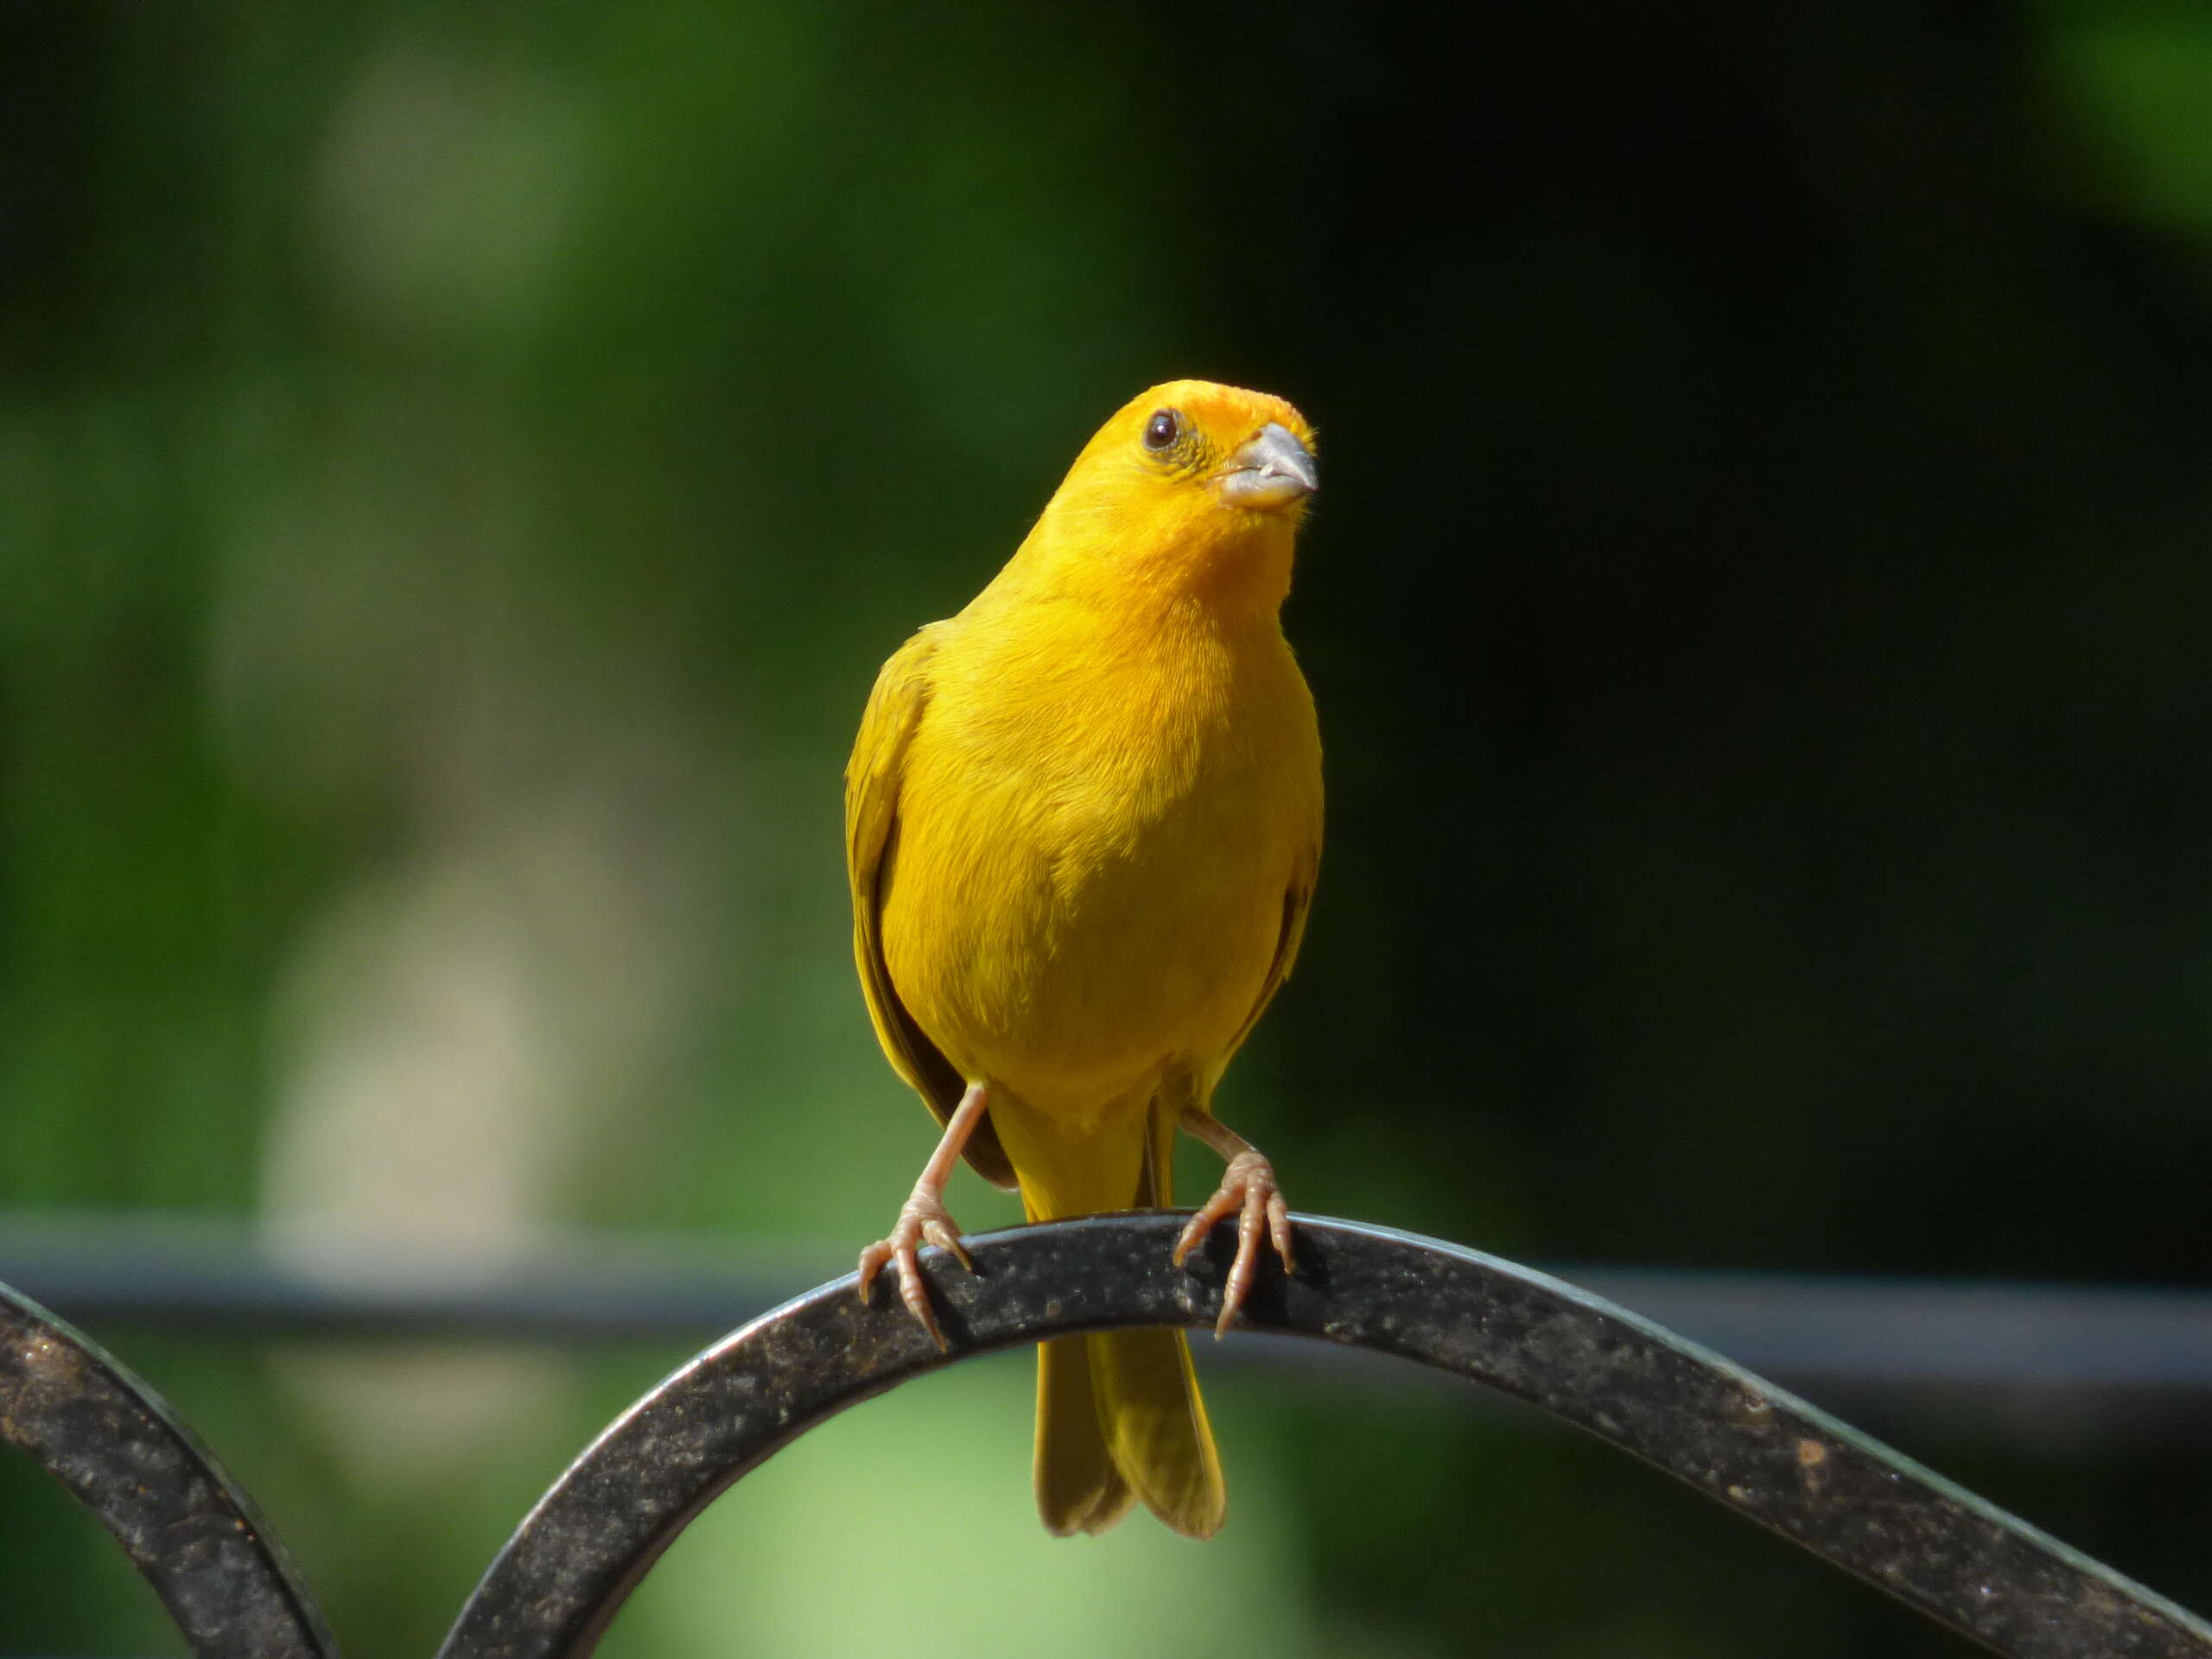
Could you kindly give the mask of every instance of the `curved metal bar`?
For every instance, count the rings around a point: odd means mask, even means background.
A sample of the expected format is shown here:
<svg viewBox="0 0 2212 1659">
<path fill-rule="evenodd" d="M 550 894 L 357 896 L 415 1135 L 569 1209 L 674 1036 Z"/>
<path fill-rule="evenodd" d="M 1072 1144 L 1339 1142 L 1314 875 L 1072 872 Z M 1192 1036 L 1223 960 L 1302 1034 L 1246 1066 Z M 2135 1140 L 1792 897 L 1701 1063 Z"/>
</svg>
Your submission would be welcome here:
<svg viewBox="0 0 2212 1659">
<path fill-rule="evenodd" d="M 0 1284 L 0 1437 L 26 1451 L 103 1522 L 156 1592 L 195 1654 L 205 1659 L 335 1659 L 337 1647 L 297 1570 L 251 1501 L 156 1392 L 90 1339 L 31 1300 Z"/>
<path fill-rule="evenodd" d="M 1575 1287 L 1475 1251 L 1374 1227 L 1298 1216 L 1300 1271 L 1294 1281 L 1265 1273 L 1248 1306 L 1249 1328 L 1374 1349 L 1492 1385 L 1592 1433 L 2012 1659 L 2072 1659 L 2082 1654 L 2153 1659 L 2212 1659 L 2212 1626 L 1717 1356 Z M 862 1306 L 850 1274 L 764 1316 L 702 1352 L 619 1418 L 543 1497 L 493 1562 L 442 1648 L 442 1659 L 573 1659 L 588 1654 L 632 1588 L 685 1525 L 731 1484 L 821 1420 L 912 1377 L 971 1355 L 1085 1332 L 1134 1325 L 1210 1326 L 1232 1240 L 1217 1230 L 1205 1263 L 1184 1272 L 1167 1259 L 1184 1215 L 1154 1211 L 1087 1218 L 970 1237 L 976 1274 L 947 1271 L 940 1252 L 924 1255 L 951 1351 L 941 1355 L 889 1294 Z"/>
</svg>

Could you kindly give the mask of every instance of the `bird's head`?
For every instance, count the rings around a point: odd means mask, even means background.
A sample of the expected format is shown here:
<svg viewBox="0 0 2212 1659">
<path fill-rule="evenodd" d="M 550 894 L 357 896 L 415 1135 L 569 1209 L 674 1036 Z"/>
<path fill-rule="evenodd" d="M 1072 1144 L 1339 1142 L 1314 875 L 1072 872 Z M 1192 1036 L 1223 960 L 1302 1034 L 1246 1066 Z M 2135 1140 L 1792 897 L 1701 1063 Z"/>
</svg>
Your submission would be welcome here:
<svg viewBox="0 0 2212 1659">
<path fill-rule="evenodd" d="M 1155 386 L 1130 402 L 1109 420 L 1079 454 L 1039 525 L 1040 535 L 1158 588 L 1246 599 L 1273 609 L 1287 590 L 1292 547 L 1308 497 L 1319 487 L 1312 429 L 1295 408 L 1279 397 L 1204 381 L 1182 380 Z"/>
</svg>

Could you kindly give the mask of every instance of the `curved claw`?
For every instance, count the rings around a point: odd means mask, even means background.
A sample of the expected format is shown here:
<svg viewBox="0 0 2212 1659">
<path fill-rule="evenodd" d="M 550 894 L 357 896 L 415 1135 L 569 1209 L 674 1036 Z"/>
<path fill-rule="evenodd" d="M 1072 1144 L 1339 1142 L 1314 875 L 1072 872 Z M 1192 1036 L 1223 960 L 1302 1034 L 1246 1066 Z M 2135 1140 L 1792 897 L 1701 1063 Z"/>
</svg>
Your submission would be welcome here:
<svg viewBox="0 0 2212 1659">
<path fill-rule="evenodd" d="M 941 1351 L 950 1351 L 934 1313 L 918 1262 L 918 1247 L 925 1243 L 946 1250 L 971 1273 L 975 1268 L 958 1227 L 939 1199 L 918 1192 L 904 1205 L 890 1235 L 867 1246 L 859 1253 L 858 1290 L 862 1303 L 870 1302 L 874 1278 L 887 1263 L 897 1263 L 900 1297 L 906 1308 Z"/>
<path fill-rule="evenodd" d="M 1249 1147 L 1236 1154 L 1228 1163 L 1220 1186 L 1187 1224 L 1170 1257 L 1179 1268 L 1216 1224 L 1233 1212 L 1238 1213 L 1238 1244 L 1224 1289 L 1222 1310 L 1214 1332 L 1217 1339 L 1224 1336 L 1249 1293 L 1266 1242 L 1271 1242 L 1287 1274 L 1295 1270 L 1288 1211 L 1268 1159 Z"/>
</svg>

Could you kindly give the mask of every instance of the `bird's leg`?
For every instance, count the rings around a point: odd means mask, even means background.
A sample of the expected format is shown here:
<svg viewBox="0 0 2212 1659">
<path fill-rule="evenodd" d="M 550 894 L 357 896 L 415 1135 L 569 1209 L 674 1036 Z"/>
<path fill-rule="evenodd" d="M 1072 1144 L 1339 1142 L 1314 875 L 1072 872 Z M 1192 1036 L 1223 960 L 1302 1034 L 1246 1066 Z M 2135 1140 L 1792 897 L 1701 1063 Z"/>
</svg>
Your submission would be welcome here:
<svg viewBox="0 0 2212 1659">
<path fill-rule="evenodd" d="M 1249 1292 L 1263 1249 L 1262 1236 L 1271 1240 L 1287 1273 L 1295 1271 L 1287 1204 L 1278 1187 L 1270 1161 L 1258 1150 L 1204 1110 L 1186 1105 L 1180 1114 L 1180 1127 L 1224 1157 L 1228 1164 L 1219 1187 L 1187 1224 L 1171 1255 L 1178 1267 L 1217 1223 L 1232 1213 L 1239 1213 L 1237 1249 L 1224 1289 L 1222 1308 L 1215 1334 L 1221 1338 Z"/>
<path fill-rule="evenodd" d="M 858 1287 L 862 1302 L 869 1301 L 874 1276 L 887 1262 L 896 1262 L 903 1303 L 942 1351 L 948 1348 L 931 1306 L 918 1261 L 918 1245 L 925 1242 L 947 1250 L 972 1273 L 973 1264 L 958 1228 L 943 1203 L 943 1191 L 966 1142 L 982 1117 L 987 1102 L 987 1084 L 971 1081 L 957 1109 L 949 1118 L 938 1147 L 922 1171 L 889 1236 L 865 1247 L 859 1256 Z"/>
</svg>

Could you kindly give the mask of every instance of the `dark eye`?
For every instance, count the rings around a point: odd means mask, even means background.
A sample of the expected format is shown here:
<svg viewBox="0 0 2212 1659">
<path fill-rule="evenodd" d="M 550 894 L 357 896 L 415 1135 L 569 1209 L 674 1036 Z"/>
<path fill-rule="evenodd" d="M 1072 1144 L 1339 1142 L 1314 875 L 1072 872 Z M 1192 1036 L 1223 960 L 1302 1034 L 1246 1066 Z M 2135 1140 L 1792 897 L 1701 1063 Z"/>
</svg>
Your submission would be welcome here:
<svg viewBox="0 0 2212 1659">
<path fill-rule="evenodd" d="M 1169 448 L 1176 441 L 1181 431 L 1182 421 L 1179 412 L 1172 410 L 1161 410 L 1153 414 L 1145 429 L 1142 442 L 1147 450 L 1157 453 Z"/>
</svg>

